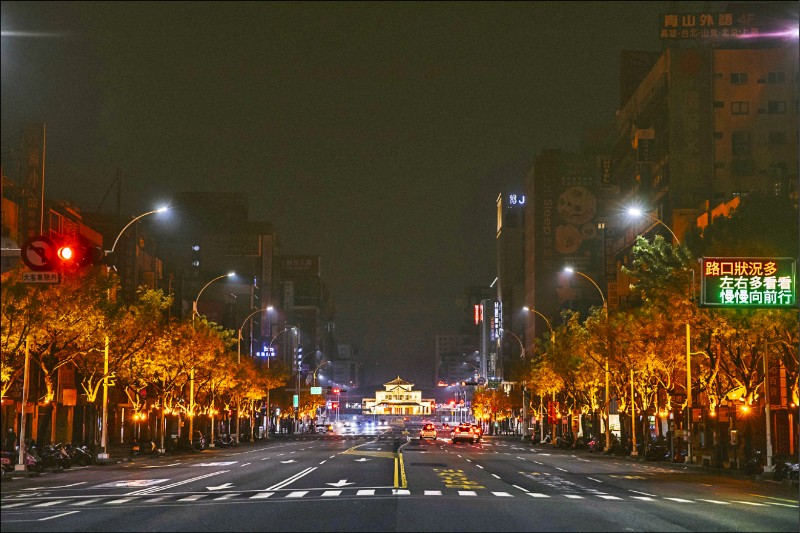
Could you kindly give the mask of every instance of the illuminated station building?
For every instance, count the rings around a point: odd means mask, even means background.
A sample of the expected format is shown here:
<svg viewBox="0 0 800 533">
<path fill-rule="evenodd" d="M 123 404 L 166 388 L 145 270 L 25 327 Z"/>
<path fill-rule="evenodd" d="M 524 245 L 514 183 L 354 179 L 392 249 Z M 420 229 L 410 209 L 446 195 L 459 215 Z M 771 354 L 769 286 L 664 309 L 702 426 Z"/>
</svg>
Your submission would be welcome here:
<svg viewBox="0 0 800 533">
<path fill-rule="evenodd" d="M 414 384 L 403 380 L 399 376 L 395 379 L 384 384 L 385 391 L 375 391 L 375 398 L 363 398 L 362 403 L 362 410 L 364 414 L 387 415 L 431 415 L 435 407 L 435 399 L 422 399 L 422 391 L 412 391 Z"/>
</svg>

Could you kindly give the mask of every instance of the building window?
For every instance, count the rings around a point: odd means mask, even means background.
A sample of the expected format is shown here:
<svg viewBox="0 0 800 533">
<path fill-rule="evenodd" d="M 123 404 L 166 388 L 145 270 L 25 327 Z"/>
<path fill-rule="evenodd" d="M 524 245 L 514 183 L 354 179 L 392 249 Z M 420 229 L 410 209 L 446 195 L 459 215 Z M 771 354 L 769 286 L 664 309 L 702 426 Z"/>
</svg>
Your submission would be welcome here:
<svg viewBox="0 0 800 533">
<path fill-rule="evenodd" d="M 768 101 L 768 114 L 786 114 L 786 101 Z"/>
<path fill-rule="evenodd" d="M 769 72 L 767 78 L 767 84 L 785 84 L 785 72 Z"/>
<path fill-rule="evenodd" d="M 749 103 L 741 101 L 731 102 L 731 113 L 734 115 L 744 115 L 749 114 Z"/>
<path fill-rule="evenodd" d="M 746 73 L 731 73 L 731 84 L 736 85 L 743 85 L 747 84 L 748 77 Z"/>
<path fill-rule="evenodd" d="M 774 145 L 785 145 L 787 142 L 787 133 L 784 131 L 770 131 L 769 134 L 769 144 Z"/>
<path fill-rule="evenodd" d="M 750 131 L 734 131 L 731 136 L 731 143 L 732 155 L 735 157 L 747 156 L 751 155 Z"/>
<path fill-rule="evenodd" d="M 740 160 L 733 160 L 731 163 L 731 173 L 733 177 L 745 177 L 752 176 L 753 172 L 754 165 L 752 160 L 748 159 L 742 159 Z"/>
</svg>

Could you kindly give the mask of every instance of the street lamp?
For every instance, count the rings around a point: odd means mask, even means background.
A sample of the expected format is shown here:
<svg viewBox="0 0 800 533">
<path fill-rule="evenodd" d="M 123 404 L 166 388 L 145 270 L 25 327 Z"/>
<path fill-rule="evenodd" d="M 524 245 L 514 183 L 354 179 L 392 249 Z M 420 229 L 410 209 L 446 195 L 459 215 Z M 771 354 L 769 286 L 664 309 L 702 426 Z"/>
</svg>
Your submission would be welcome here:
<svg viewBox="0 0 800 533">
<path fill-rule="evenodd" d="M 640 209 L 635 207 L 631 207 L 627 209 L 627 214 L 635 218 L 638 218 L 643 216 L 648 218 L 660 224 L 669 231 L 672 236 L 679 245 L 681 245 L 681 241 L 670 227 L 661 220 L 654 216 L 644 212 Z"/>
<path fill-rule="evenodd" d="M 523 426 L 521 434 L 524 441 L 527 434 L 527 403 L 525 395 L 525 386 L 526 382 L 524 378 L 526 355 L 524 344 L 520 338 L 516 334 L 509 330 L 501 329 L 500 331 L 501 337 L 506 333 L 508 333 L 516 339 L 520 346 L 521 352 L 520 357 L 523 362 L 523 375 L 521 381 L 522 403 L 522 412 Z"/>
<path fill-rule="evenodd" d="M 691 427 L 692 423 L 692 404 L 691 381 L 691 356 L 692 354 L 690 344 L 690 325 L 687 319 L 686 326 L 686 393 L 687 401 L 685 426 L 689 436 L 687 443 L 687 460 L 690 464 L 693 463 Z M 631 216 L 636 217 L 645 216 L 666 228 L 673 237 L 679 246 L 681 246 L 681 241 L 670 227 L 660 219 L 652 215 L 645 213 L 639 209 L 634 207 L 629 207 L 626 212 Z M 691 298 L 694 299 L 694 270 L 692 269 L 692 275 Z"/>
<path fill-rule="evenodd" d="M 190 401 L 189 424 L 189 443 L 191 447 L 193 436 L 194 401 L 194 365 L 193 363 L 190 372 Z M 205 289 L 215 281 L 228 277 L 233 277 L 236 275 L 234 271 L 227 274 L 221 275 L 211 280 L 201 288 L 193 302 L 192 322 L 193 326 L 195 322 L 195 316 L 200 314 L 197 312 L 199 298 Z M 212 421 L 212 433 L 213 431 L 213 419 Z M 213 445 L 213 437 L 212 439 L 212 447 Z"/>
<path fill-rule="evenodd" d="M 265 308 L 259 309 L 254 311 L 245 318 L 238 330 L 237 341 L 237 364 L 240 364 L 241 348 L 242 331 L 247 321 L 257 313 L 262 312 L 270 313 L 274 310 L 274 306 L 268 306 Z M 236 442 L 238 442 L 240 431 L 240 425 L 239 406 L 237 406 L 236 431 Z M 252 343 L 251 345 L 251 351 L 252 349 Z M 252 325 L 251 330 L 252 332 Z"/>
<path fill-rule="evenodd" d="M 256 314 L 260 312 L 271 312 L 275 309 L 271 305 L 264 308 L 258 309 L 249 314 L 244 320 L 242 324 L 238 330 L 237 343 L 237 364 L 240 363 L 242 331 L 247 321 Z"/>
<path fill-rule="evenodd" d="M 536 313 L 538 315 L 544 320 L 550 332 L 550 339 L 551 345 L 555 345 L 555 334 L 551 324 L 548 318 L 540 312 L 528 306 L 523 306 L 524 311 Z M 524 441 L 527 431 L 527 424 L 526 420 L 527 414 L 527 404 L 524 400 L 524 391 L 523 393 L 523 422 L 525 426 L 522 438 Z M 544 428 L 543 419 L 540 419 L 540 443 L 544 438 Z M 541 394 L 540 396 L 540 402 L 541 400 Z"/>
<path fill-rule="evenodd" d="M 331 362 L 330 360 L 326 360 L 326 361 L 321 362 L 314 371 L 313 374 L 313 386 L 317 387 L 316 386 L 317 382 L 317 373 L 322 367 L 327 365 Z"/>
<path fill-rule="evenodd" d="M 292 331 L 295 335 L 297 331 L 296 326 L 288 326 L 271 337 L 267 350 L 267 368 L 269 371 L 270 363 L 273 351 L 272 347 L 275 340 L 282 334 L 288 331 Z M 269 425 L 271 417 L 270 396 L 270 388 L 267 386 L 266 397 L 266 411 L 267 409 L 265 425 L 265 438 L 269 439 Z M 271 331 L 271 324 L 270 326 L 270 333 Z"/>
<path fill-rule="evenodd" d="M 98 453 L 97 458 L 101 462 L 109 459 L 109 455 L 107 446 L 108 442 L 108 390 L 109 384 L 108 380 L 109 350 L 110 340 L 106 332 L 104 342 L 104 367 L 103 390 L 103 410 L 101 440 L 101 448 L 102 452 Z M 170 207 L 162 207 L 155 210 L 149 211 L 139 215 L 131 220 L 118 234 L 111 249 L 110 253 L 113 254 L 116 246 L 120 238 L 127 228 L 140 219 L 146 216 L 167 211 Z M 106 296 L 111 296 L 108 292 Z"/>
<path fill-rule="evenodd" d="M 609 384 L 609 354 L 607 352 L 605 361 L 605 404 L 604 408 L 605 412 L 605 451 L 609 450 L 611 446 L 610 431 Z M 583 273 L 568 266 L 564 268 L 564 272 L 571 274 L 576 273 L 582 276 L 591 282 L 599 292 L 602 300 L 605 314 L 606 325 L 608 328 L 608 309 L 607 302 L 602 291 L 597 283 L 590 277 Z M 607 338 L 607 350 L 611 350 Z M 608 329 L 606 333 L 608 334 Z"/>
</svg>

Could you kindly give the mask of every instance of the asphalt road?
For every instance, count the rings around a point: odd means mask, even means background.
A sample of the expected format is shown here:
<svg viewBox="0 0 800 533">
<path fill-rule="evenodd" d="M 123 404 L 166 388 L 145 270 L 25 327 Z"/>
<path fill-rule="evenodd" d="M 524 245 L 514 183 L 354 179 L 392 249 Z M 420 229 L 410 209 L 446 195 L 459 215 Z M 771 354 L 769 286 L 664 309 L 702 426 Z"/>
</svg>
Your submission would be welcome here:
<svg viewBox="0 0 800 533">
<path fill-rule="evenodd" d="M 452 443 L 441 431 L 436 441 L 419 441 L 417 425 L 391 427 L 369 435 L 321 435 L 283 436 L 261 443 L 181 455 L 151 457 L 8 480 L 3 478 L 0 523 L 3 532 L 76 531 L 677 531 L 799 531 L 798 488 L 769 481 L 738 478 L 698 468 L 642 462 L 615 457 L 535 446 L 510 437 L 486 437 L 479 443 Z"/>
</svg>

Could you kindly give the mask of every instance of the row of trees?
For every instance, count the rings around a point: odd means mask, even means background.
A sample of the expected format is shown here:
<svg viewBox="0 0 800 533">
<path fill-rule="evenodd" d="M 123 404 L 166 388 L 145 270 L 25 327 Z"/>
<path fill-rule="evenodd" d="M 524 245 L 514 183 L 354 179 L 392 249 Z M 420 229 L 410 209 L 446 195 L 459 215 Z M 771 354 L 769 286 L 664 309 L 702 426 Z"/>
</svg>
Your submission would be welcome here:
<svg viewBox="0 0 800 533">
<path fill-rule="evenodd" d="M 715 219 L 713 235 L 691 235 L 684 244 L 673 246 L 658 235 L 651 242 L 639 236 L 632 250 L 630 266 L 622 271 L 632 279 L 630 299 L 614 309 L 594 308 L 586 318 L 571 310 L 563 313 L 562 322 L 555 330 L 554 341 L 541 339 L 535 357 L 523 377 L 534 394 L 547 397 L 556 392 L 570 412 L 602 413 L 606 360 L 610 373 L 610 396 L 616 399 L 620 412 L 630 414 L 632 404 L 638 412 L 662 412 L 686 406 L 687 334 L 691 349 L 691 392 L 697 406 L 699 397 L 713 415 L 729 396 L 738 396 L 745 405 L 753 405 L 763 400 L 765 373 L 764 358 L 768 349 L 770 365 L 774 367 L 780 362 L 786 370 L 791 402 L 798 399 L 798 349 L 800 333 L 797 309 L 736 309 L 704 308 L 698 307 L 699 256 L 756 257 L 798 257 L 798 210 L 789 198 L 750 197 L 730 217 Z M 679 406 L 671 405 L 675 397 L 682 398 Z"/>
<path fill-rule="evenodd" d="M 290 370 L 278 363 L 268 367 L 249 357 L 237 358 L 235 333 L 201 317 L 185 320 L 168 317 L 172 298 L 159 290 L 140 289 L 134 302 L 121 302 L 115 296 L 119 283 L 118 277 L 103 266 L 81 269 L 63 274 L 61 283 L 54 286 L 22 283 L 22 265 L 2 275 L 2 323 L 0 329 L 2 356 L 0 363 L 0 394 L 4 397 L 23 380 L 25 350 L 29 352 L 30 364 L 43 375 L 46 391 L 43 400 L 55 406 L 57 378 L 61 367 L 74 367 L 79 393 L 97 416 L 104 378 L 108 377 L 119 391 L 123 391 L 137 415 L 155 409 L 160 414 L 163 428 L 163 417 L 170 414 L 192 416 L 211 414 L 220 409 L 236 409 L 240 416 L 253 416 L 270 390 L 285 386 L 290 377 Z M 313 415 L 319 405 L 319 397 L 301 396 L 298 416 Z M 283 413 L 295 415 L 291 403 L 280 396 L 272 400 L 281 407 Z M 193 373 L 195 394 L 194 412 L 190 412 L 189 379 Z M 106 374 L 105 357 L 109 360 Z"/>
<path fill-rule="evenodd" d="M 687 338 L 689 334 L 693 407 L 702 404 L 712 415 L 733 396 L 747 406 L 763 402 L 765 373 L 764 360 L 768 350 L 770 365 L 773 369 L 780 363 L 785 370 L 789 387 L 789 400 L 798 403 L 798 348 L 800 332 L 797 309 L 730 309 L 700 308 L 698 302 L 700 275 L 698 257 L 798 257 L 798 212 L 796 198 L 753 195 L 743 200 L 741 206 L 728 217 L 716 218 L 711 232 L 690 234 L 683 244 L 674 246 L 658 235 L 651 241 L 639 236 L 632 250 L 631 263 L 622 270 L 632 280 L 630 297 L 612 310 L 597 306 L 586 317 L 572 311 L 564 311 L 552 337 L 537 339 L 535 352 L 517 378 L 527 383 L 531 413 L 540 408 L 539 400 L 558 396 L 562 412 L 599 416 L 604 410 L 606 367 L 608 363 L 610 397 L 616 401 L 620 413 L 642 412 L 663 413 L 686 407 Z M 473 397 L 474 416 L 484 420 L 507 417 L 520 407 L 520 400 L 496 391 L 478 389 Z"/>
</svg>

